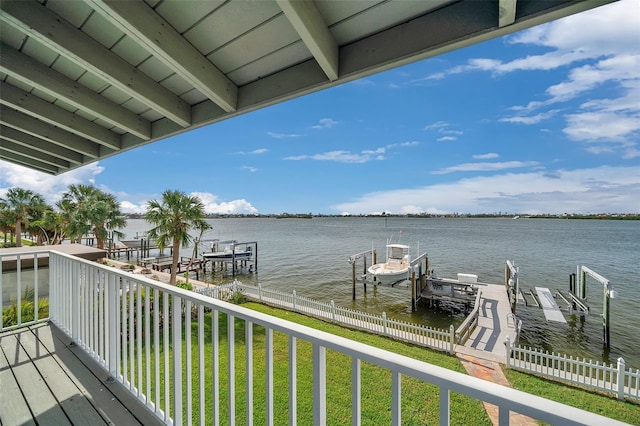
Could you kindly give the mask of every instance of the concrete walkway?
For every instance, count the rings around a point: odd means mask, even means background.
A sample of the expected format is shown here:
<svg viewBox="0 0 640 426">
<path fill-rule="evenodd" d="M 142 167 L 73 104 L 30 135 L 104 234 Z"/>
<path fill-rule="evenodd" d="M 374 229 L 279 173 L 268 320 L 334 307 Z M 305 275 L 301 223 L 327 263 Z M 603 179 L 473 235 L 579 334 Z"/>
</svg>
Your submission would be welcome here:
<svg viewBox="0 0 640 426">
<path fill-rule="evenodd" d="M 512 387 L 503 372 L 501 364 L 493 361 L 486 360 L 463 354 L 458 353 L 457 356 L 465 368 L 469 375 L 485 380 L 505 386 Z M 510 415 L 510 426 L 537 426 L 538 422 L 526 416 L 512 412 Z M 498 411 L 497 407 L 489 403 L 483 402 L 485 408 L 493 424 L 498 426 Z"/>
</svg>

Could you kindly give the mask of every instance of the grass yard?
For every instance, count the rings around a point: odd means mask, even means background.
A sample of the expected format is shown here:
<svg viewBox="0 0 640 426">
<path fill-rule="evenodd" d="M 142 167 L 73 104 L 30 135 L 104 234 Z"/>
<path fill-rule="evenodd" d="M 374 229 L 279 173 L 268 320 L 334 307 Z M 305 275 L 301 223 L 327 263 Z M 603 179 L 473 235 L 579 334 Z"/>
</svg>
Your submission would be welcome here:
<svg viewBox="0 0 640 426">
<path fill-rule="evenodd" d="M 236 321 L 233 330 L 235 336 L 233 374 L 235 405 L 234 413 L 229 412 L 229 349 L 227 335 L 227 315 L 218 314 L 219 346 L 217 353 L 219 360 L 219 384 L 218 411 L 222 425 L 228 423 L 231 414 L 238 424 L 245 424 L 246 389 L 249 384 L 253 389 L 253 420 L 255 424 L 264 424 L 266 413 L 266 340 L 264 327 L 253 326 L 251 334 L 252 343 L 253 373 L 248 383 L 246 371 L 247 349 L 244 321 Z M 640 424 L 640 405 L 618 401 L 613 398 L 573 388 L 509 370 L 505 372 L 515 388 L 632 424 Z M 242 305 L 248 308 L 452 370 L 465 373 L 464 367 L 454 356 L 358 331 L 351 330 L 299 314 L 250 302 Z M 211 424 L 216 403 L 213 392 L 213 379 L 212 314 L 207 313 L 204 322 L 204 359 L 202 363 L 198 360 L 198 320 L 192 320 L 192 368 L 191 381 L 194 409 L 192 416 L 194 423 L 199 421 L 198 403 L 202 397 L 205 401 L 205 424 Z M 351 425 L 351 358 L 327 349 L 326 359 L 327 371 L 327 425 Z M 362 425 L 382 425 L 391 423 L 391 375 L 389 371 L 363 362 L 361 368 L 362 397 L 361 398 Z M 439 388 L 404 376 L 402 380 L 402 425 L 439 424 Z M 274 419 L 276 425 L 287 425 L 289 417 L 289 375 L 288 371 L 289 345 L 288 335 L 273 332 Z M 312 345 L 299 340 L 296 345 L 297 363 L 297 411 L 296 415 L 298 424 L 312 424 Z M 491 425 L 481 402 L 458 394 L 451 394 L 451 425 Z M 159 380 L 162 394 L 158 406 L 165 410 L 164 376 L 161 368 Z M 205 374 L 204 393 L 199 392 L 199 370 Z M 164 365 L 162 337 L 159 342 L 160 366 Z M 151 381 L 155 383 L 154 370 L 154 356 L 148 361 L 151 368 Z M 146 380 L 144 349 L 143 352 L 143 384 Z M 183 335 L 182 356 L 184 361 L 187 356 Z M 168 353 L 170 376 L 173 347 Z M 169 385 L 167 401 L 171 401 L 173 388 Z M 186 416 L 186 401 L 183 401 L 183 416 Z M 186 394 L 186 379 L 182 391 Z M 134 377 L 136 387 L 138 378 Z M 152 391 L 151 400 L 155 398 Z"/>
</svg>

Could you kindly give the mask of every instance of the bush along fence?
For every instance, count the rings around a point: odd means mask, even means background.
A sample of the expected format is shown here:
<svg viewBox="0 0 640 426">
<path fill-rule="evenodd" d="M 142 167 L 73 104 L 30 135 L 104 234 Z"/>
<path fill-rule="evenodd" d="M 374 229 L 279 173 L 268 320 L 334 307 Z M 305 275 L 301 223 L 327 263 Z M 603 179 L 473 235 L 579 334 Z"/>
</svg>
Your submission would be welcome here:
<svg viewBox="0 0 640 426">
<path fill-rule="evenodd" d="M 326 303 L 303 297 L 297 295 L 295 290 L 289 294 L 259 286 L 245 285 L 236 280 L 232 283 L 224 285 L 198 289 L 196 291 L 201 294 L 218 299 L 231 300 L 239 293 L 248 298 L 270 305 L 294 311 L 349 327 L 363 330 L 390 337 L 395 339 L 454 354 L 455 332 L 452 324 L 449 330 L 428 327 L 388 318 L 385 312 L 380 315 L 371 314 L 336 306 L 334 302 Z"/>
<path fill-rule="evenodd" d="M 618 358 L 617 365 L 601 363 L 590 360 L 574 358 L 562 354 L 550 353 L 534 348 L 515 346 L 507 339 L 506 346 L 506 366 L 509 368 L 535 374 L 546 378 L 613 394 L 620 400 L 628 398 L 640 401 L 640 370 L 626 369 L 624 358 Z"/>
</svg>

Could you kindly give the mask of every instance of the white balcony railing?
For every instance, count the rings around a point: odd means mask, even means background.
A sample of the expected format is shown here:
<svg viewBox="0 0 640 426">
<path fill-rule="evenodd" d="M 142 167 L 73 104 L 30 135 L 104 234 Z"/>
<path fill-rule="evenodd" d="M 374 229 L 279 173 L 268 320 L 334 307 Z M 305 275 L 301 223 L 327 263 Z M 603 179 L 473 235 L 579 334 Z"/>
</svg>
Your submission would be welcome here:
<svg viewBox="0 0 640 426">
<path fill-rule="evenodd" d="M 288 363 L 288 387 L 286 391 L 288 423 L 295 426 L 300 410 L 311 410 L 314 425 L 326 425 L 333 398 L 327 395 L 327 350 L 343 354 L 351 359 L 351 423 L 358 426 L 362 420 L 361 364 L 374 365 L 390 373 L 390 411 L 392 425 L 402 425 L 403 379 L 408 377 L 437 386 L 439 390 L 439 418 L 442 425 L 450 424 L 450 393 L 457 393 L 498 406 L 500 425 L 509 425 L 509 412 L 517 412 L 550 424 L 577 425 L 622 424 L 610 419 L 529 394 L 310 328 L 123 271 L 52 251 L 49 255 L 49 277 L 50 319 L 160 418 L 168 424 L 190 424 L 193 418 L 200 424 L 219 424 L 222 413 L 227 424 L 235 424 L 236 406 L 245 408 L 246 424 L 254 424 L 254 399 L 258 400 L 267 425 L 286 422 L 284 418 L 276 418 L 273 396 L 284 391 L 274 388 L 274 333 L 283 334 L 288 340 L 288 356 L 279 355 L 278 363 Z M 300 392 L 297 386 L 298 343 L 311 346 L 312 369 L 311 406 L 297 404 Z M 264 384 L 254 386 L 254 337 L 259 328 L 264 328 Z M 236 357 L 244 358 L 244 386 L 236 386 Z M 27 285 L 39 287 L 37 282 L 24 283 L 25 274 L 17 273 L 17 289 L 24 289 Z M 245 334 L 236 338 L 237 325 L 244 325 Z M 174 342 L 181 342 L 182 350 L 178 350 Z M 224 318 L 227 322 L 226 331 L 221 325 Z M 21 253 L 23 258 L 35 253 Z M 4 283 L 0 279 L 0 295 Z"/>
</svg>

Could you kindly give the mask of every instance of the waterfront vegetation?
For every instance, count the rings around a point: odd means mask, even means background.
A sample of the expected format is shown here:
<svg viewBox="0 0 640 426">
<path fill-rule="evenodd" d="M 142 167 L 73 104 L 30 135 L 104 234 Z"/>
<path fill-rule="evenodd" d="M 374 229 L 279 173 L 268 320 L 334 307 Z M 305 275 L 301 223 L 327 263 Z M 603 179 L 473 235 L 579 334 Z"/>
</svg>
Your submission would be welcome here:
<svg viewBox="0 0 640 426">
<path fill-rule="evenodd" d="M 73 242 L 78 242 L 89 233 L 95 237 L 98 248 L 103 248 L 109 234 L 121 235 L 118 230 L 126 227 L 126 220 L 120 209 L 120 205 L 115 196 L 90 185 L 71 185 L 54 206 L 46 204 L 42 196 L 32 191 L 19 188 L 10 188 L 7 192 L 6 198 L 0 198 L 0 232 L 4 233 L 3 244 L 7 246 L 22 246 L 24 233 L 38 245 L 48 244 L 55 245 L 67 239 Z"/>
</svg>

